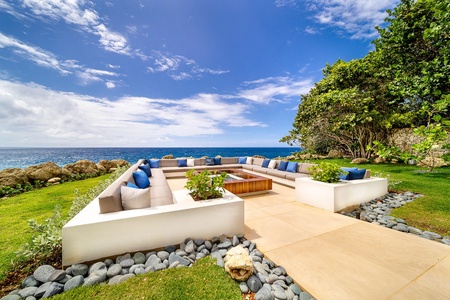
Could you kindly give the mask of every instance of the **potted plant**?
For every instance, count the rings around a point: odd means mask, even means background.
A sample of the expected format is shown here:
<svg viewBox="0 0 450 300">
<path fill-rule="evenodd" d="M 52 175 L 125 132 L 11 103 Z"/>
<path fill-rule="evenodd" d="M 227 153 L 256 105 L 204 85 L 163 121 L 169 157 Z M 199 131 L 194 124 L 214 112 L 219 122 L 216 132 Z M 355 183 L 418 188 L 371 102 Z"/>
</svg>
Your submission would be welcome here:
<svg viewBox="0 0 450 300">
<path fill-rule="evenodd" d="M 310 174 L 313 180 L 324 182 L 331 183 L 339 182 L 340 180 L 339 176 L 341 175 L 345 175 L 348 173 L 347 172 L 341 169 L 338 164 L 326 162 L 322 162 L 318 165 L 312 166 L 310 169 Z"/>
<path fill-rule="evenodd" d="M 224 172 L 219 175 L 216 171 L 213 175 L 208 169 L 198 173 L 194 169 L 190 169 L 185 175 L 188 179 L 186 183 L 185 188 L 189 190 L 190 194 L 195 201 L 219 198 L 222 198 L 225 191 L 224 187 L 225 179 L 228 174 Z"/>
</svg>

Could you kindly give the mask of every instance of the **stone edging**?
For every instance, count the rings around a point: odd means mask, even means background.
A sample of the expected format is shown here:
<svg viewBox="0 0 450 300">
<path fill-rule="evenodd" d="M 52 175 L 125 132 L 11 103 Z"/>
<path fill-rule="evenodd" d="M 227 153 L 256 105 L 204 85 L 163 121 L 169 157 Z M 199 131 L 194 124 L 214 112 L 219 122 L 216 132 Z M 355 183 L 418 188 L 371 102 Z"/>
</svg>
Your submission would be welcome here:
<svg viewBox="0 0 450 300">
<path fill-rule="evenodd" d="M 403 193 L 389 193 L 386 195 L 362 204 L 356 209 L 351 212 L 341 212 L 341 214 L 392 229 L 410 234 L 416 235 L 420 237 L 442 243 L 450 246 L 450 236 L 442 236 L 437 233 L 429 231 L 423 231 L 417 228 L 407 225 L 406 221 L 402 219 L 390 216 L 391 211 L 413 201 L 418 198 L 424 195 L 409 192 Z"/>
<path fill-rule="evenodd" d="M 242 293 L 255 293 L 254 298 L 262 300 L 277 299 L 308 300 L 313 299 L 311 295 L 300 288 L 286 272 L 284 268 L 265 258 L 263 253 L 256 248 L 256 244 L 245 239 L 243 235 L 234 236 L 229 238 L 223 235 L 210 240 L 196 239 L 187 239 L 177 247 L 173 245 L 166 247 L 162 250 L 149 252 L 145 254 L 141 252 L 135 253 L 133 256 L 129 253 L 118 257 L 114 260 L 108 259 L 102 262 L 97 262 L 89 266 L 84 264 L 75 264 L 64 270 L 58 270 L 49 265 L 44 265 L 37 268 L 32 275 L 28 276 L 22 283 L 21 288 L 13 291 L 0 300 L 40 299 L 49 297 L 72 289 L 81 286 L 89 286 L 97 284 L 104 284 L 115 285 L 137 275 L 169 268 L 189 267 L 198 260 L 208 255 L 215 258 L 218 266 L 224 267 L 224 259 L 227 253 L 231 248 L 240 245 L 249 253 L 253 262 L 254 272 L 247 280 L 239 284 Z"/>
</svg>

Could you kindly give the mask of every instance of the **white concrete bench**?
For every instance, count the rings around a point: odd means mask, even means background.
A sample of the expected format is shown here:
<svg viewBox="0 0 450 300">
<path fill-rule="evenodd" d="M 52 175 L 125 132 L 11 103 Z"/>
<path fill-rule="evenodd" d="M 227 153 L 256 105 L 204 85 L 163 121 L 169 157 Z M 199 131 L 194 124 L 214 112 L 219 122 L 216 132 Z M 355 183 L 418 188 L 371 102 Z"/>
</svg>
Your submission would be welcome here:
<svg viewBox="0 0 450 300">
<path fill-rule="evenodd" d="M 63 253 L 63 265 L 67 266 L 76 263 L 92 261 L 107 257 L 123 254 L 149 250 L 170 245 L 177 245 L 184 241 L 186 237 L 209 239 L 224 234 L 229 236 L 244 233 L 244 203 L 242 199 L 228 192 L 220 199 L 201 201 L 194 201 L 188 194 L 187 190 L 173 191 L 174 197 L 174 204 L 140 209 L 129 210 L 105 214 L 100 214 L 98 201 L 97 197 L 63 227 L 62 237 Z"/>
<path fill-rule="evenodd" d="M 295 185 L 296 201 L 332 212 L 336 212 L 348 207 L 361 204 L 382 196 L 388 193 L 388 186 L 386 178 L 380 178 L 372 177 L 358 180 L 344 181 L 337 183 L 326 183 L 313 180 L 309 178 L 296 178 Z"/>
</svg>

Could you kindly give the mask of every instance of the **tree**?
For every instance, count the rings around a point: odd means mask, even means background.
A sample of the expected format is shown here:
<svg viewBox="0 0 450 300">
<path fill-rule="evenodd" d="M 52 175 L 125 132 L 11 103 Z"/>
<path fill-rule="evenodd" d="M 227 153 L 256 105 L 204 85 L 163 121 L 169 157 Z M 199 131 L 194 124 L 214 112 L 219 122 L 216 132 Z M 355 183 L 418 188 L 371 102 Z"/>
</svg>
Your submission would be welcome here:
<svg viewBox="0 0 450 300">
<path fill-rule="evenodd" d="M 381 71 L 385 76 L 393 79 L 388 86 L 390 93 L 395 97 L 397 103 L 414 112 L 414 122 L 418 125 L 426 123 L 419 113 L 423 102 L 432 104 L 441 99 L 445 95 L 450 93 L 450 67 L 449 63 L 450 55 L 450 2 L 446 0 L 402 0 L 394 10 L 387 10 L 389 16 L 386 20 L 390 25 L 386 28 L 377 28 L 381 37 L 375 40 L 376 52 L 383 52 L 383 63 Z"/>
<path fill-rule="evenodd" d="M 280 141 L 299 141 L 302 147 L 318 151 L 323 151 L 330 147 L 340 148 L 354 157 L 369 157 L 372 153 L 365 148 L 375 140 L 383 141 L 390 129 L 395 128 L 416 127 L 417 134 L 420 126 L 432 128 L 423 113 L 423 108 L 431 107 L 439 101 L 446 98 L 450 93 L 450 0 L 401 0 L 395 10 L 389 11 L 386 21 L 390 24 L 385 28 L 377 28 L 381 36 L 373 42 L 377 49 L 363 58 L 346 62 L 339 60 L 332 65 L 327 64 L 323 72 L 324 78 L 313 87 L 308 94 L 302 96 L 298 111 L 291 132 Z M 440 113 L 442 118 L 449 119 L 450 111 Z M 430 132 L 422 134 L 430 136 Z"/>
</svg>

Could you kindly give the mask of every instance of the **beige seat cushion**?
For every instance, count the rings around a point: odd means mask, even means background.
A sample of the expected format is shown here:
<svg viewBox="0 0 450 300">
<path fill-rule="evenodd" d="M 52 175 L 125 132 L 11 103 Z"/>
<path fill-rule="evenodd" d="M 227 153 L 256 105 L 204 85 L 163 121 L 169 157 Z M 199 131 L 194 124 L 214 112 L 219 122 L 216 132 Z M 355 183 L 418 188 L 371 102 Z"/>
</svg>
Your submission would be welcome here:
<svg viewBox="0 0 450 300">
<path fill-rule="evenodd" d="M 150 207 L 151 203 L 150 188 L 143 189 L 129 188 L 131 187 L 121 186 L 121 191 L 122 205 L 125 210 L 145 208 Z"/>
</svg>

